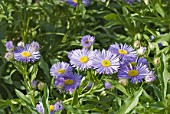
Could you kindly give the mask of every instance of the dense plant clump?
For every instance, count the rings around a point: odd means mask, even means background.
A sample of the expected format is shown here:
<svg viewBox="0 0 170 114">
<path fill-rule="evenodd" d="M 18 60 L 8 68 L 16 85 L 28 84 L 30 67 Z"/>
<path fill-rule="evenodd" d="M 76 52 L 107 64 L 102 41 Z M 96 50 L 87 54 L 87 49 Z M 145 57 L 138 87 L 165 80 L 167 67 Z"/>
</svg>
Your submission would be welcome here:
<svg viewBox="0 0 170 114">
<path fill-rule="evenodd" d="M 0 10 L 1 14 L 0 19 L 0 49 L 0 90 L 0 113 L 5 114 L 12 113 L 17 114 L 21 113 L 44 114 L 89 114 L 93 113 L 102 114 L 136 114 L 140 113 L 153 114 L 158 113 L 165 114 L 169 114 L 170 110 L 170 90 L 169 92 L 170 84 L 170 54 L 170 35 L 169 31 L 170 25 L 169 19 L 170 15 L 168 11 L 170 2 L 166 0 L 87 0 L 27 0 L 23 1 L 15 0 L 2 0 L 0 3 Z"/>
</svg>

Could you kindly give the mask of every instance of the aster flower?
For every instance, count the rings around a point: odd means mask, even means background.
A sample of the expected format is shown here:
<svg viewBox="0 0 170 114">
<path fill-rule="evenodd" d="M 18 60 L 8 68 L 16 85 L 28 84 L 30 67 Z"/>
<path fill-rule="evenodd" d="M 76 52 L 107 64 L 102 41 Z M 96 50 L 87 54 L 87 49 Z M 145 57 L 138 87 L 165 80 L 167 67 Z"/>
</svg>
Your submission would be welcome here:
<svg viewBox="0 0 170 114">
<path fill-rule="evenodd" d="M 95 38 L 94 37 L 89 35 L 86 35 L 82 37 L 81 42 L 82 46 L 85 48 L 89 48 L 94 42 Z"/>
<path fill-rule="evenodd" d="M 68 74 L 62 77 L 56 78 L 55 79 L 55 86 L 59 86 L 58 87 L 60 86 L 62 88 L 58 90 L 61 92 L 63 88 L 65 90 L 63 91 L 67 91 L 65 92 L 68 93 L 72 94 L 77 87 L 79 87 L 81 80 L 81 76 L 79 76 L 79 75 L 75 73 L 76 74 L 69 73 L 71 74 Z M 56 83 L 59 82 L 60 82 L 60 84 Z"/>
<path fill-rule="evenodd" d="M 147 82 L 153 82 L 156 78 L 153 71 L 151 71 L 146 75 L 145 80 Z"/>
<path fill-rule="evenodd" d="M 121 78 L 130 79 L 133 84 L 137 83 L 138 82 L 142 82 L 145 77 L 145 75 L 146 77 L 149 71 L 147 66 L 146 65 L 138 64 L 137 63 L 136 67 L 132 67 L 132 66 L 131 64 L 129 68 L 129 65 L 127 65 L 123 64 L 126 66 L 120 67 L 120 68 L 118 72 L 118 78 Z"/>
<path fill-rule="evenodd" d="M 137 0 L 125 0 L 127 3 L 131 5 L 132 3 L 136 1 Z M 141 2 L 141 0 L 138 0 L 138 2 Z"/>
<path fill-rule="evenodd" d="M 78 0 L 66 0 L 66 2 L 70 5 L 74 7 L 77 7 L 78 5 Z M 90 5 L 90 1 L 88 0 L 82 0 L 82 3 L 86 5 L 84 6 L 89 6 Z"/>
<path fill-rule="evenodd" d="M 62 76 L 63 76 L 67 74 L 68 73 L 72 72 L 72 68 L 68 63 L 64 62 L 59 62 L 53 65 L 52 66 L 50 69 L 50 74 L 53 76 L 59 76 L 57 77 Z"/>
<path fill-rule="evenodd" d="M 127 58 L 137 57 L 137 53 L 132 47 L 127 45 L 128 44 L 123 44 L 125 45 L 121 44 L 119 45 L 118 43 L 114 43 L 116 44 L 112 44 L 109 48 L 109 52 L 110 51 L 113 53 L 115 53 L 119 55 L 122 60 L 129 59 Z"/>
<path fill-rule="evenodd" d="M 14 59 L 16 59 L 18 61 L 25 62 L 23 63 L 33 62 L 38 61 L 36 60 L 40 59 L 40 55 L 39 51 L 35 51 L 31 50 L 30 45 L 31 44 L 28 44 L 24 47 L 16 47 L 16 49 L 14 51 Z"/>
<path fill-rule="evenodd" d="M 97 51 L 94 57 L 93 55 L 93 63 L 92 65 L 95 70 L 96 68 L 96 72 L 100 74 L 108 74 L 110 75 L 114 73 L 115 72 L 117 72 L 120 65 L 119 60 L 119 56 L 118 58 L 117 54 L 113 54 L 113 53 L 104 49 L 103 48 L 102 52 L 98 51 L 98 53 Z"/>
<path fill-rule="evenodd" d="M 44 114 L 44 108 L 42 102 L 38 102 L 40 103 L 36 105 L 36 107 L 37 111 L 41 114 Z"/>
<path fill-rule="evenodd" d="M 13 51 L 14 47 L 13 42 L 12 41 L 8 41 L 7 43 L 6 41 L 6 50 L 9 51 Z"/>
<path fill-rule="evenodd" d="M 5 57 L 7 61 L 8 61 L 12 60 L 14 56 L 12 52 L 7 52 L 6 54 L 5 52 Z"/>
<path fill-rule="evenodd" d="M 61 78 L 55 78 L 54 83 L 54 85 L 60 92 L 61 93 L 64 87 L 64 78 L 60 77 Z"/>
<path fill-rule="evenodd" d="M 84 70 L 90 68 L 91 68 L 92 62 L 93 57 L 94 53 L 93 51 L 84 49 L 82 50 L 78 49 L 70 52 L 72 53 L 67 55 L 69 55 L 70 63 L 71 65 L 77 69 Z"/>
<path fill-rule="evenodd" d="M 62 107 L 61 101 L 56 102 L 54 105 L 50 105 L 50 114 L 54 114 L 56 111 L 61 110 L 63 109 L 63 105 Z"/>
</svg>

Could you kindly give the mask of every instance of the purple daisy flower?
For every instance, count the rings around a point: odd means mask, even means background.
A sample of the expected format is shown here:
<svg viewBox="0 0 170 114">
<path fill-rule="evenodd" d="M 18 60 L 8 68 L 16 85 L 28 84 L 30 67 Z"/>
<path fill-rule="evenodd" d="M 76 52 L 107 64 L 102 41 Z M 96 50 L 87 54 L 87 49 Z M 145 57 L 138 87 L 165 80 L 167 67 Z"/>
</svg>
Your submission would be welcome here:
<svg viewBox="0 0 170 114">
<path fill-rule="evenodd" d="M 55 78 L 54 82 L 54 86 L 60 91 L 61 94 L 64 87 L 64 78 L 60 77 L 59 78 Z"/>
<path fill-rule="evenodd" d="M 6 50 L 9 51 L 13 51 L 14 47 L 13 42 L 12 41 L 8 41 L 7 43 L 6 41 Z"/>
<path fill-rule="evenodd" d="M 94 56 L 94 51 L 84 49 L 82 50 L 78 49 L 70 52 L 72 53 L 67 55 L 69 55 L 70 63 L 71 65 L 77 69 L 84 70 L 90 68 L 91 68 L 92 64 L 93 54 Z"/>
<path fill-rule="evenodd" d="M 81 76 L 75 73 L 76 74 L 72 74 L 71 72 L 71 74 L 64 76 L 64 89 L 65 91 L 70 93 L 71 95 L 77 87 L 79 87 L 81 80 Z"/>
<path fill-rule="evenodd" d="M 153 82 L 156 78 L 154 74 L 154 71 L 150 71 L 145 78 L 145 81 L 148 82 Z"/>
<path fill-rule="evenodd" d="M 42 102 L 38 102 L 40 103 L 36 105 L 36 107 L 37 111 L 41 114 L 44 114 L 44 108 Z"/>
<path fill-rule="evenodd" d="M 117 54 L 113 54 L 113 53 L 104 49 L 103 49 L 101 53 L 100 51 L 96 52 L 95 56 L 93 56 L 93 63 L 92 65 L 95 70 L 96 68 L 96 72 L 100 74 L 109 74 L 109 75 L 113 74 L 113 73 L 118 71 L 120 65 L 119 60 L 119 56 L 118 58 Z"/>
<path fill-rule="evenodd" d="M 72 67 L 70 66 L 71 65 L 65 62 L 59 62 L 55 64 L 50 68 L 50 74 L 53 76 L 59 76 L 57 77 L 62 76 L 63 76 L 67 74 L 68 73 L 72 72 Z"/>
<path fill-rule="evenodd" d="M 61 101 L 56 102 L 54 105 L 50 105 L 50 114 L 54 114 L 56 111 L 61 110 L 63 109 L 63 105 L 62 107 Z"/>
<path fill-rule="evenodd" d="M 66 0 L 66 2 L 70 5 L 74 7 L 77 7 L 78 5 L 78 0 Z M 90 5 L 90 1 L 88 0 L 82 0 L 82 3 L 86 5 L 84 6 L 89 6 Z"/>
<path fill-rule="evenodd" d="M 17 59 L 15 60 L 20 61 L 26 63 L 30 62 L 34 62 L 39 59 L 40 59 L 40 55 L 39 51 L 35 51 L 31 50 L 30 45 L 31 44 L 28 44 L 24 47 L 16 47 L 16 49 L 14 51 L 14 59 Z"/>
<path fill-rule="evenodd" d="M 82 46 L 85 48 L 89 48 L 94 42 L 95 38 L 94 37 L 89 35 L 86 35 L 82 37 L 81 42 Z"/>
<path fill-rule="evenodd" d="M 118 78 L 121 78 L 130 79 L 133 84 L 137 83 L 138 82 L 142 82 L 145 77 L 148 73 L 149 71 L 147 66 L 146 65 L 138 64 L 137 63 L 136 67 L 133 67 L 131 64 L 129 67 L 129 64 L 125 65 L 125 63 L 123 67 L 120 67 L 120 68 L 118 72 Z"/>
<path fill-rule="evenodd" d="M 121 44 L 119 45 L 118 43 L 114 43 L 116 44 L 112 44 L 109 48 L 109 52 L 110 51 L 113 53 L 115 53 L 119 55 L 120 57 L 121 59 L 122 57 L 122 61 L 123 60 L 133 57 L 137 57 L 137 53 L 132 47 L 127 45 L 128 44 L 123 44 L 125 45 Z"/>
</svg>

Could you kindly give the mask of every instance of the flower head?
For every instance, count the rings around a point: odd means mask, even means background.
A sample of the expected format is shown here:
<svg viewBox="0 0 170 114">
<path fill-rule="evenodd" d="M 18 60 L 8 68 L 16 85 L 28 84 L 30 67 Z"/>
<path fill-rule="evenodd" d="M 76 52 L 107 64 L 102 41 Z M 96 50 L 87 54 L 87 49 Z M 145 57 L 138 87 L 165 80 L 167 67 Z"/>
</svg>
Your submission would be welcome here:
<svg viewBox="0 0 170 114">
<path fill-rule="evenodd" d="M 12 41 L 8 41 L 7 43 L 6 41 L 6 50 L 9 51 L 13 51 L 14 47 L 13 42 Z"/>
<path fill-rule="evenodd" d="M 128 44 L 123 44 L 125 45 L 121 44 L 119 45 L 118 43 L 114 43 L 116 44 L 112 44 L 109 48 L 109 52 L 110 51 L 113 53 L 115 53 L 119 55 L 122 60 L 129 59 L 127 58 L 137 57 L 137 53 L 132 47 L 127 45 Z"/>
<path fill-rule="evenodd" d="M 66 0 L 66 2 L 70 5 L 74 7 L 77 7 L 78 5 L 78 0 Z M 82 3 L 86 5 L 84 6 L 89 6 L 90 5 L 90 1 L 88 0 L 82 0 Z"/>
<path fill-rule="evenodd" d="M 32 45 L 28 44 L 24 47 L 16 47 L 16 49 L 14 51 L 14 59 L 16 59 L 18 61 L 25 62 L 23 63 L 33 62 L 38 61 L 36 60 L 40 59 L 40 55 L 39 51 L 35 51 L 31 50 L 30 46 Z"/>
<path fill-rule="evenodd" d="M 50 105 L 50 114 L 54 114 L 56 111 L 64 109 L 63 108 L 63 107 L 61 103 L 61 101 L 57 101 L 54 105 Z"/>
<path fill-rule="evenodd" d="M 8 61 L 12 60 L 14 56 L 12 52 L 7 52 L 6 54 L 5 52 L 5 57 L 7 61 Z"/>
<path fill-rule="evenodd" d="M 156 78 L 153 71 L 151 71 L 146 75 L 145 80 L 147 82 L 153 82 Z"/>
<path fill-rule="evenodd" d="M 55 64 L 50 68 L 50 74 L 53 76 L 59 76 L 57 77 L 62 76 L 63 76 L 67 74 L 68 73 L 72 72 L 72 68 L 68 63 L 64 62 L 59 62 Z"/>
<path fill-rule="evenodd" d="M 134 84 L 138 82 L 142 82 L 145 77 L 148 73 L 149 71 L 147 66 L 146 65 L 138 64 L 137 63 L 136 67 L 132 67 L 131 64 L 129 68 L 129 65 L 124 64 L 124 65 L 122 68 L 121 66 L 118 72 L 118 78 L 121 78 L 130 79 L 133 84 L 134 82 Z"/>
<path fill-rule="evenodd" d="M 94 52 L 89 50 L 84 49 L 82 50 L 78 49 L 70 52 L 72 53 L 67 55 L 69 55 L 70 63 L 71 65 L 77 69 L 84 70 L 90 68 L 91 68 L 93 56 L 94 54 Z"/>
<path fill-rule="evenodd" d="M 120 65 L 119 60 L 119 56 L 118 58 L 117 54 L 114 54 L 111 52 L 103 49 L 102 52 L 98 51 L 96 53 L 94 57 L 93 55 L 93 63 L 92 65 L 95 70 L 96 68 L 96 72 L 98 72 L 100 74 L 108 74 L 110 75 L 114 73 L 115 72 L 117 72 Z"/>
<path fill-rule="evenodd" d="M 82 37 L 81 42 L 82 46 L 85 48 L 89 48 L 94 42 L 95 38 L 94 37 L 89 35 L 86 35 Z"/>
<path fill-rule="evenodd" d="M 41 114 L 44 114 L 44 108 L 42 102 L 38 102 L 40 103 L 36 105 L 36 107 L 37 111 Z"/>
</svg>

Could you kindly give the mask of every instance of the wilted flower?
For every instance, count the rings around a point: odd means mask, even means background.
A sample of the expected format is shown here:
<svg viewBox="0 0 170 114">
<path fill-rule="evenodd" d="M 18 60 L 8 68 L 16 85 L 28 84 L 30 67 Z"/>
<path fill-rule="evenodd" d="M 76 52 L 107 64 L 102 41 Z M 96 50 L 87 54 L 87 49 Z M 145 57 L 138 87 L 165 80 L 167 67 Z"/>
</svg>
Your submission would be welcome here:
<svg viewBox="0 0 170 114">
<path fill-rule="evenodd" d="M 72 67 L 70 66 L 71 65 L 65 62 L 59 62 L 53 65 L 52 66 L 50 69 L 50 74 L 53 76 L 59 76 L 57 77 L 62 76 L 63 76 L 71 72 L 72 72 Z"/>
<path fill-rule="evenodd" d="M 14 47 L 13 42 L 12 41 L 8 41 L 7 43 L 6 41 L 6 50 L 9 51 L 13 51 Z"/>
<path fill-rule="evenodd" d="M 134 42 L 134 46 L 135 48 L 139 48 L 141 44 L 139 40 L 137 40 Z"/>
<path fill-rule="evenodd" d="M 153 82 L 156 78 L 153 71 L 150 71 L 145 78 L 145 81 L 148 82 Z"/>
<path fill-rule="evenodd" d="M 56 102 L 54 105 L 50 105 L 50 114 L 54 114 L 56 111 L 61 110 L 63 109 L 63 105 L 62 107 L 61 101 Z"/>
<path fill-rule="evenodd" d="M 82 50 L 78 49 L 70 52 L 72 53 L 70 55 L 69 53 L 70 64 L 77 69 L 84 70 L 90 68 L 91 68 L 92 62 L 93 57 L 94 53 L 93 51 L 84 49 Z"/>
<path fill-rule="evenodd" d="M 128 80 L 129 78 L 133 84 L 134 82 L 134 84 L 138 82 L 142 82 L 145 77 L 148 73 L 149 71 L 147 66 L 145 65 L 139 64 L 139 63 L 135 66 L 137 67 L 132 67 L 130 64 L 130 66 L 125 64 L 121 66 L 118 72 L 118 78 L 124 78 Z"/>
<path fill-rule="evenodd" d="M 119 55 L 120 57 L 120 59 L 121 57 L 123 61 L 124 60 L 128 58 L 135 57 L 137 57 L 137 53 L 132 47 L 127 45 L 128 44 L 123 44 L 125 45 L 121 44 L 119 45 L 118 43 L 114 43 L 116 44 L 112 44 L 109 48 L 109 52 L 110 50 L 111 52 Z"/>
<path fill-rule="evenodd" d="M 12 60 L 14 56 L 12 52 L 7 52 L 6 54 L 5 52 L 5 57 L 7 61 L 8 61 Z"/>
<path fill-rule="evenodd" d="M 20 41 L 17 45 L 19 47 L 24 47 L 25 46 L 24 42 Z"/>
<path fill-rule="evenodd" d="M 140 55 L 144 55 L 146 51 L 146 49 L 148 48 L 144 47 L 141 46 L 137 51 L 138 54 Z"/>
<path fill-rule="evenodd" d="M 36 107 L 37 111 L 41 114 L 44 114 L 44 108 L 42 102 L 38 102 L 40 103 L 36 105 Z"/>
<path fill-rule="evenodd" d="M 94 42 L 95 38 L 94 37 L 89 35 L 86 35 L 82 37 L 81 42 L 82 46 L 85 48 L 89 48 Z"/>
<path fill-rule="evenodd" d="M 109 75 L 113 74 L 113 73 L 118 71 L 120 65 L 119 60 L 119 58 L 117 54 L 113 54 L 113 53 L 104 49 L 103 49 L 101 53 L 100 51 L 96 52 L 96 53 L 93 57 L 93 63 L 92 65 L 95 70 L 96 68 L 96 72 L 100 74 L 109 74 Z"/>
<path fill-rule="evenodd" d="M 34 62 L 39 59 L 40 59 L 40 55 L 39 51 L 35 51 L 31 50 L 30 45 L 31 44 L 28 44 L 24 47 L 16 47 L 16 49 L 14 51 L 14 60 L 15 58 L 18 62 L 19 61 L 27 63 L 30 62 Z"/>
</svg>

